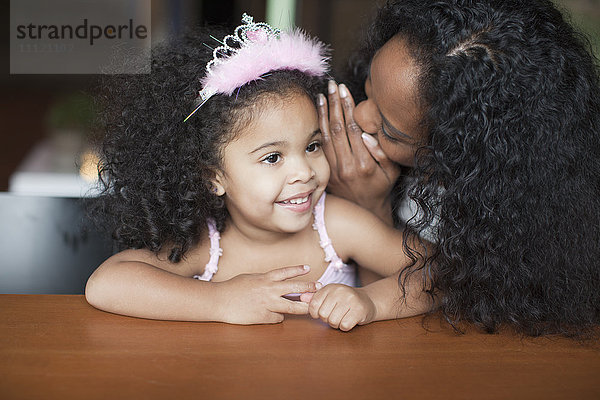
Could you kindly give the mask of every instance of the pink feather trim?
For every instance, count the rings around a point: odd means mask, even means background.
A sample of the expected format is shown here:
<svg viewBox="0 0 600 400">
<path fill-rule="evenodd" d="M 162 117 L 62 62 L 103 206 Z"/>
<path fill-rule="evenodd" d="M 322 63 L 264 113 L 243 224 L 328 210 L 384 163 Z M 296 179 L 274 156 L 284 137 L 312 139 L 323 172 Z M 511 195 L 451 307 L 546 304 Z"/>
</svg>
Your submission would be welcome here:
<svg viewBox="0 0 600 400">
<path fill-rule="evenodd" d="M 271 71 L 284 70 L 297 70 L 313 76 L 322 76 L 328 71 L 328 59 L 326 46 L 321 42 L 306 35 L 303 31 L 297 29 L 290 32 L 282 32 L 279 38 L 270 38 L 266 40 L 258 40 L 245 45 L 218 65 L 213 65 L 210 72 L 202 79 L 203 91 L 213 94 L 220 93 L 230 95 L 238 88 L 249 82 L 260 79 L 262 75 Z"/>
</svg>

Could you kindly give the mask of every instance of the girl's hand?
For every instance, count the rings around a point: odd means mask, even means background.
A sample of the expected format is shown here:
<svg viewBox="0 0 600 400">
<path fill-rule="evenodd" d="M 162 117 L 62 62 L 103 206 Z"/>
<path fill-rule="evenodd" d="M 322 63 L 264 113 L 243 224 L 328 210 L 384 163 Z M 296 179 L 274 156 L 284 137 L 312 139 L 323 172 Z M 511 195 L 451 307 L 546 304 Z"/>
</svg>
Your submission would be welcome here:
<svg viewBox="0 0 600 400">
<path fill-rule="evenodd" d="M 323 95 L 319 95 L 318 104 L 319 125 L 323 136 L 323 148 L 331 168 L 331 175 L 328 187 L 330 192 L 339 196 L 345 198 L 370 210 L 385 220 L 389 219 L 391 215 L 383 216 L 381 212 L 391 214 L 391 209 L 389 197 L 392 188 L 400 173 L 400 167 L 385 155 L 374 136 L 364 133 L 354 120 L 353 114 L 355 106 L 354 101 L 346 86 L 342 84 L 338 86 L 334 81 L 330 81 L 328 88 L 328 102 Z"/>
<path fill-rule="evenodd" d="M 375 316 L 376 310 L 375 305 L 368 295 L 359 288 L 355 288 L 339 284 L 330 284 L 314 293 L 305 293 L 301 295 L 301 302 L 308 302 L 308 311 L 311 316 L 316 319 L 320 319 L 328 324 L 333 328 L 345 331 L 351 330 L 354 326 L 366 324 L 372 322 Z"/>
<path fill-rule="evenodd" d="M 278 323 L 284 320 L 284 314 L 296 314 L 300 315 L 308 313 L 308 304 L 302 302 L 289 300 L 281 296 L 292 293 L 316 292 L 316 282 L 291 281 L 288 279 L 307 274 L 310 268 L 302 266 L 295 266 L 276 269 L 266 273 L 258 274 L 245 274 L 239 275 L 227 281 L 212 283 L 219 286 L 218 295 L 214 306 L 220 308 L 218 321 L 236 324 L 249 324 Z"/>
</svg>

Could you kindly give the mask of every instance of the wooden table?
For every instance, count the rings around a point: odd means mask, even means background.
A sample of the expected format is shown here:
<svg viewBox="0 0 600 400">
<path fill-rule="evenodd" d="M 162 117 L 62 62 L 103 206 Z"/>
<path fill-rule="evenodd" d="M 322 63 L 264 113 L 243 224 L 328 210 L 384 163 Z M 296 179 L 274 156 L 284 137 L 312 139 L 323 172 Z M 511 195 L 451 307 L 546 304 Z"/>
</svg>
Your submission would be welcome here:
<svg viewBox="0 0 600 400">
<path fill-rule="evenodd" d="M 104 313 L 89 306 L 83 296 L 33 295 L 0 295 L 0 399 L 118 399 L 122 398 L 197 399 L 425 399 L 429 398 L 502 399 L 600 399 L 600 350 L 598 345 L 583 345 L 561 338 L 524 339 L 510 334 L 488 335 L 472 331 L 462 336 L 434 321 L 427 332 L 422 326 L 422 317 L 375 323 L 343 333 L 307 317 L 291 317 L 278 325 L 238 326 L 215 323 L 166 322 L 131 318 Z"/>
</svg>

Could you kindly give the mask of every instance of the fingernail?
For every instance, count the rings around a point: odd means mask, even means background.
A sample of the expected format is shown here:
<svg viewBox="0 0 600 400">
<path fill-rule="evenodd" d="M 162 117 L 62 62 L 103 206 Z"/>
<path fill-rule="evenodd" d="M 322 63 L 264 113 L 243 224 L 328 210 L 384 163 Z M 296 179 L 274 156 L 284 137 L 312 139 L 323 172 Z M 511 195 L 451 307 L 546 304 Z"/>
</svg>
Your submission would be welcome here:
<svg viewBox="0 0 600 400">
<path fill-rule="evenodd" d="M 328 93 L 331 94 L 335 93 L 337 85 L 336 85 L 335 81 L 331 80 L 328 83 Z"/>
<path fill-rule="evenodd" d="M 310 266 L 306 265 L 304 265 L 303 268 L 305 271 L 309 271 L 310 270 Z"/>
<path fill-rule="evenodd" d="M 323 106 L 325 103 L 325 96 L 323 94 L 319 93 L 317 97 L 318 104 L 319 106 Z"/>
<path fill-rule="evenodd" d="M 323 286 L 324 285 L 320 282 L 316 282 L 315 286 L 317 290 L 320 290 Z"/>
<path fill-rule="evenodd" d="M 366 144 L 370 146 L 376 146 L 378 143 L 376 139 L 371 135 L 364 132 L 361 135 L 362 138 L 365 143 Z"/>
<path fill-rule="evenodd" d="M 348 96 L 349 92 L 347 88 L 344 84 L 340 84 L 339 86 L 339 90 L 340 96 L 341 98 L 345 98 Z"/>
</svg>

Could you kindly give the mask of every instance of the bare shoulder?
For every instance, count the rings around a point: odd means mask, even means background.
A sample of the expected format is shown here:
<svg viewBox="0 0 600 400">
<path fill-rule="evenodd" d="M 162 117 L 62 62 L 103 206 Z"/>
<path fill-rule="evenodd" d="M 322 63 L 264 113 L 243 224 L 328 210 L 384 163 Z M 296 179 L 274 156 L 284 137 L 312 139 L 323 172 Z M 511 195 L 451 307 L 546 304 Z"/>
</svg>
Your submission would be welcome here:
<svg viewBox="0 0 600 400">
<path fill-rule="evenodd" d="M 166 254 L 157 254 L 147 249 L 126 249 L 115 254 L 106 261 L 117 263 L 122 262 L 140 262 L 148 264 L 153 266 L 158 267 L 169 262 Z"/>
<path fill-rule="evenodd" d="M 118 252 L 106 260 L 103 265 L 134 262 L 146 264 L 178 275 L 187 276 L 191 276 L 195 274 L 201 274 L 209 257 L 208 250 L 202 251 L 204 246 L 201 245 L 189 250 L 183 258 L 179 262 L 175 263 L 169 260 L 167 251 L 163 251 L 157 254 L 147 249 L 129 249 Z M 201 257 L 203 253 L 207 253 L 205 257 Z"/>
<path fill-rule="evenodd" d="M 352 202 L 334 195 L 327 194 L 325 205 L 325 221 L 328 230 L 347 229 L 353 230 L 362 228 L 371 225 L 384 225 L 383 221 L 381 221 L 374 214 L 360 206 Z"/>
<path fill-rule="evenodd" d="M 344 259 L 344 255 L 351 256 L 355 249 L 356 244 L 375 230 L 377 234 L 387 231 L 388 227 L 379 218 L 369 211 L 356 204 L 344 199 L 328 194 L 325 203 L 325 213 L 324 217 L 327 231 L 338 254 Z"/>
<path fill-rule="evenodd" d="M 326 196 L 325 221 L 328 233 L 334 247 L 339 256 L 345 261 L 352 259 L 362 266 L 382 276 L 389 276 L 399 270 L 402 266 L 409 265 L 411 261 L 402 249 L 404 235 L 402 231 L 393 228 L 369 211 L 348 201 L 332 196 Z"/>
</svg>

